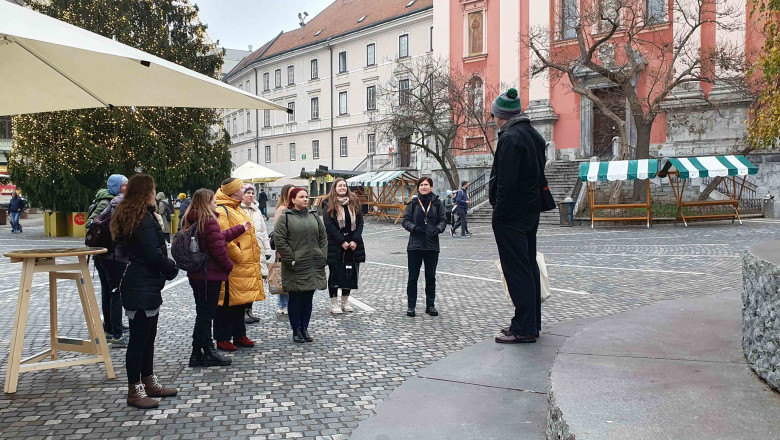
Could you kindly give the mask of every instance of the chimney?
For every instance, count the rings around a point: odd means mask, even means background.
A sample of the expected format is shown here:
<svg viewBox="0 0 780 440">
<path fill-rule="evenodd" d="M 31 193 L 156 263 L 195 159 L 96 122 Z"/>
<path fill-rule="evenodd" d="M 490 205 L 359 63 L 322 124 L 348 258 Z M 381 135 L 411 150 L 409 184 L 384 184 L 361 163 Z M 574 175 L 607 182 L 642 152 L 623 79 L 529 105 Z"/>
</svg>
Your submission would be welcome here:
<svg viewBox="0 0 780 440">
<path fill-rule="evenodd" d="M 253 47 L 254 46 L 250 45 L 249 44 L 248 49 L 251 53 L 253 51 Z"/>
</svg>

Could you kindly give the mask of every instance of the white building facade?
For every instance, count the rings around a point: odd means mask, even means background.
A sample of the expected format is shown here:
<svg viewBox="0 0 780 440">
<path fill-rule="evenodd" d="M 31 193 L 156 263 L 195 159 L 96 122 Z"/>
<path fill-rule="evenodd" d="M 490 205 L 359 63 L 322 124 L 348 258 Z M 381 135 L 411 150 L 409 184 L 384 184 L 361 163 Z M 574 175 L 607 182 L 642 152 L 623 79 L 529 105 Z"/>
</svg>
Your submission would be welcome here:
<svg viewBox="0 0 780 440">
<path fill-rule="evenodd" d="M 300 29 L 280 35 L 246 59 L 225 77 L 226 82 L 293 110 L 292 115 L 274 111 L 234 110 L 227 113 L 224 122 L 232 141 L 231 152 L 234 165 L 239 166 L 247 161 L 254 161 L 288 176 L 272 186 L 301 182 L 292 180 L 300 175 L 302 169 L 314 170 L 321 166 L 334 170 L 369 169 L 369 155 L 386 156 L 396 149 L 393 143 L 382 142 L 379 135 L 373 132 L 371 121 L 381 116 L 378 94 L 382 86 L 390 80 L 394 67 L 399 60 L 431 55 L 433 47 L 433 9 L 423 0 L 402 3 L 422 3 L 408 11 L 401 9 L 401 15 L 386 17 L 375 23 L 363 27 L 360 21 L 370 22 L 365 15 L 356 19 L 353 28 L 322 41 L 316 40 L 327 31 L 319 16 L 348 16 L 330 8 L 348 8 L 349 4 L 339 0 Z M 298 39 L 293 33 L 303 34 L 303 43 L 291 45 L 289 40 Z M 307 41 L 306 34 L 312 37 L 315 41 Z M 371 3 L 366 0 L 355 3 Z"/>
</svg>

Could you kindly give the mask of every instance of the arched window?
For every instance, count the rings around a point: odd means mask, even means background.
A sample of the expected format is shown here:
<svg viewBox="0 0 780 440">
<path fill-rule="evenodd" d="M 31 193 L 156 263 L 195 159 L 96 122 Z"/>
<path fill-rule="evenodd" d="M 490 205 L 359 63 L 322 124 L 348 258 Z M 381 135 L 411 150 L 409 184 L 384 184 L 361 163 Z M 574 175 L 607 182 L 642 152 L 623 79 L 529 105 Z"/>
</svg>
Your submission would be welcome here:
<svg viewBox="0 0 780 440">
<path fill-rule="evenodd" d="M 467 88 L 469 110 L 469 114 L 475 119 L 482 122 L 484 115 L 484 86 L 482 78 L 478 76 L 474 76 L 468 81 Z"/>
</svg>

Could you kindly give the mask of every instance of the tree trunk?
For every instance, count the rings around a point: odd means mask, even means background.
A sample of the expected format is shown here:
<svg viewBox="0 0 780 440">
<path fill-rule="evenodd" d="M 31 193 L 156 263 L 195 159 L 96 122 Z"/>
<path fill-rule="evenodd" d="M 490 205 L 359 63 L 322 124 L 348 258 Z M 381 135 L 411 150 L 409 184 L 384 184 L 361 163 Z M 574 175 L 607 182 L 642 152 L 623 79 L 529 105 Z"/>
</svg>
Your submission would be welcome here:
<svg viewBox="0 0 780 440">
<path fill-rule="evenodd" d="M 700 194 L 698 198 L 699 201 L 707 200 L 712 192 L 714 191 L 723 179 L 722 177 L 715 177 Z M 752 146 L 747 146 L 742 150 L 736 153 L 742 155 L 748 154 L 752 150 Z"/>
<path fill-rule="evenodd" d="M 650 137 L 651 133 L 652 123 L 648 124 L 641 124 L 637 123 L 636 126 L 637 137 L 636 146 L 636 159 L 649 159 Z M 647 202 L 646 181 L 637 179 L 633 184 L 633 201 L 640 202 Z"/>
</svg>

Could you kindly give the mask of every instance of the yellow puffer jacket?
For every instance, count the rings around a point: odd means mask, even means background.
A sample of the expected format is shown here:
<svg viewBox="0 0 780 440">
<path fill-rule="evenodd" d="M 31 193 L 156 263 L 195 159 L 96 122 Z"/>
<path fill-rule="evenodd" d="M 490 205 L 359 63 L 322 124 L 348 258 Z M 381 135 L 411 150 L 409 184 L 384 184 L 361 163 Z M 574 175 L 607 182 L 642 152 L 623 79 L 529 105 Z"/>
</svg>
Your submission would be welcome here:
<svg viewBox="0 0 780 440">
<path fill-rule="evenodd" d="M 254 226 L 236 239 L 227 243 L 227 253 L 234 265 L 229 277 L 229 293 L 228 306 L 247 304 L 265 299 L 265 296 L 261 279 L 261 268 L 260 263 L 261 251 L 256 239 Z M 239 206 L 241 201 L 233 200 L 219 189 L 216 194 L 217 210 L 220 214 L 218 220 L 220 227 L 223 231 L 237 225 L 246 223 L 250 219 Z M 224 305 L 224 285 L 220 293 L 219 305 Z"/>
</svg>

